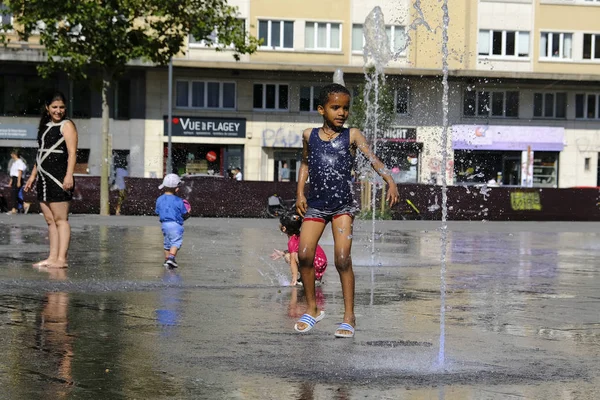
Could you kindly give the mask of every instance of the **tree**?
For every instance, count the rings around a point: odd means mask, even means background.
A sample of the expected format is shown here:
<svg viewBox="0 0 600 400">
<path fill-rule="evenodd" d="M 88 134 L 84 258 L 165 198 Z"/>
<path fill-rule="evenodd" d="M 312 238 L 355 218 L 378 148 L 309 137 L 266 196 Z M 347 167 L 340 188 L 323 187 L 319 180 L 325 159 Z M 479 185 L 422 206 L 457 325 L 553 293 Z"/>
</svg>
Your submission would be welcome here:
<svg viewBox="0 0 600 400">
<path fill-rule="evenodd" d="M 100 215 L 109 215 L 109 186 L 108 179 L 111 156 L 109 152 L 109 107 L 108 96 L 111 85 L 131 62 L 139 60 L 157 65 L 165 65 L 176 55 L 184 52 L 184 43 L 189 34 L 218 50 L 233 49 L 233 56 L 239 61 L 239 54 L 253 53 L 259 43 L 257 39 L 247 35 L 244 21 L 238 18 L 237 9 L 227 4 L 226 0 L 65 0 L 57 2 L 53 0 L 3 0 L 5 13 L 11 13 L 16 19 L 14 26 L 5 26 L 4 31 L 12 28 L 21 40 L 27 40 L 34 32 L 39 35 L 47 58 L 46 62 L 38 66 L 39 74 L 46 76 L 55 71 L 65 71 L 72 79 L 91 78 L 99 81 L 102 95 L 102 151 L 101 164 Z M 8 43 L 6 34 L 0 33 L 0 42 Z"/>
</svg>

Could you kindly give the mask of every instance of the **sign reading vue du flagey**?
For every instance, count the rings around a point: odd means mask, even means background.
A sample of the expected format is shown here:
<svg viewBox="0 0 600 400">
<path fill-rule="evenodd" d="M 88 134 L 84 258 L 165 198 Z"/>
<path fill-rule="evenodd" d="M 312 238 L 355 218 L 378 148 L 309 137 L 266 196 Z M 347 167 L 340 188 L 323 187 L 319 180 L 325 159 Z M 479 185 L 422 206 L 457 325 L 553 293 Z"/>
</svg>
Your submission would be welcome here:
<svg viewBox="0 0 600 400">
<path fill-rule="evenodd" d="M 176 116 L 171 119 L 172 127 L 172 136 L 205 137 L 245 138 L 246 133 L 246 119 L 242 118 L 228 118 L 206 117 L 190 117 Z M 167 118 L 165 116 L 164 135 L 167 136 L 168 132 Z"/>
</svg>

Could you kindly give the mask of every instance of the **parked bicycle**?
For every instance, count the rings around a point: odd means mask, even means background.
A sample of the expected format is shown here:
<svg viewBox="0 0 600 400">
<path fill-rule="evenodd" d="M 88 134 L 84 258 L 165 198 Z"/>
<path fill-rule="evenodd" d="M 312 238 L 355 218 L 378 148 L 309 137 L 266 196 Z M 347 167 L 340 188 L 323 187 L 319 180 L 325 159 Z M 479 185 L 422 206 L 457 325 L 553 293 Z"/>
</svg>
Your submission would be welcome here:
<svg viewBox="0 0 600 400">
<path fill-rule="evenodd" d="M 279 195 L 275 194 L 268 198 L 268 203 L 267 207 L 266 212 L 269 217 L 275 218 L 279 218 L 283 213 L 290 212 L 295 212 L 295 207 L 296 199 L 287 199 L 289 200 L 282 199 Z"/>
</svg>

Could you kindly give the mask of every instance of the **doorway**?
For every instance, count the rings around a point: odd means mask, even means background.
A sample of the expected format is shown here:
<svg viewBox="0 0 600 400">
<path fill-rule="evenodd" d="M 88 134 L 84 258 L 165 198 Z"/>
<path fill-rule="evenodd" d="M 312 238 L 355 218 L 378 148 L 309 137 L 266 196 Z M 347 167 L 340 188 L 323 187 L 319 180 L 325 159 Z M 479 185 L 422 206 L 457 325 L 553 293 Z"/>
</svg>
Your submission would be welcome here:
<svg viewBox="0 0 600 400">
<path fill-rule="evenodd" d="M 503 169 L 502 184 L 504 185 L 521 186 L 521 157 L 511 156 L 504 156 L 503 159 Z"/>
<path fill-rule="evenodd" d="M 274 170 L 273 181 L 284 181 L 297 182 L 297 177 L 300 164 L 301 150 L 295 150 L 293 151 L 276 151 L 274 154 Z M 289 176 L 288 180 L 286 180 L 285 176 Z"/>
</svg>

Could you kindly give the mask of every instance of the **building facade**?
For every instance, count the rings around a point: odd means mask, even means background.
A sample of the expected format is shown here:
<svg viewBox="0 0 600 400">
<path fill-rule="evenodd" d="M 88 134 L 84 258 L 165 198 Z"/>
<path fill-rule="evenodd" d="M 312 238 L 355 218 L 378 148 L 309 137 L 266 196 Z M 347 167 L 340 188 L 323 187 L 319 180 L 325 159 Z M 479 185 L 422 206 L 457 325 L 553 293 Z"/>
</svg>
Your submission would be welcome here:
<svg viewBox="0 0 600 400">
<path fill-rule="evenodd" d="M 600 16 L 599 0 L 454 0 L 449 3 L 449 104 L 442 104 L 442 9 L 438 0 L 422 0 L 419 7 L 411 1 L 333 0 L 325 4 L 314 0 L 295 2 L 232 0 L 251 34 L 264 40 L 258 51 L 235 62 L 230 51 L 217 52 L 190 36 L 186 50 L 173 60 L 172 120 L 168 121 L 168 75 L 166 67 L 132 66 L 112 89 L 111 142 L 114 156 L 127 160 L 130 176 L 162 176 L 166 169 L 169 130 L 171 134 L 173 168 L 177 173 L 226 175 L 232 167 L 240 167 L 246 180 L 277 181 L 282 163 L 287 163 L 294 181 L 299 167 L 302 130 L 322 124 L 315 103 L 319 88 L 331 82 L 335 70 L 343 71 L 345 84 L 354 94 L 365 80 L 364 25 L 367 17 L 377 5 L 383 13 L 392 60 L 385 65 L 386 85 L 394 96 L 395 121 L 391 129 L 378 134 L 376 149 L 399 183 L 439 183 L 442 173 L 454 184 L 492 183 L 540 187 L 599 186 L 600 138 L 600 33 L 597 22 Z M 24 148 L 26 157 L 33 161 L 41 89 L 49 85 L 63 90 L 71 100 L 69 109 L 81 135 L 77 172 L 99 175 L 101 112 L 99 92 L 84 82 L 72 82 L 59 74 L 48 82 L 38 77 L 34 66 L 44 60 L 34 37 L 30 43 L 13 43 L 0 51 L 0 164 L 4 170 L 12 147 Z M 447 165 L 442 165 L 443 107 L 448 106 L 449 135 Z"/>
</svg>

